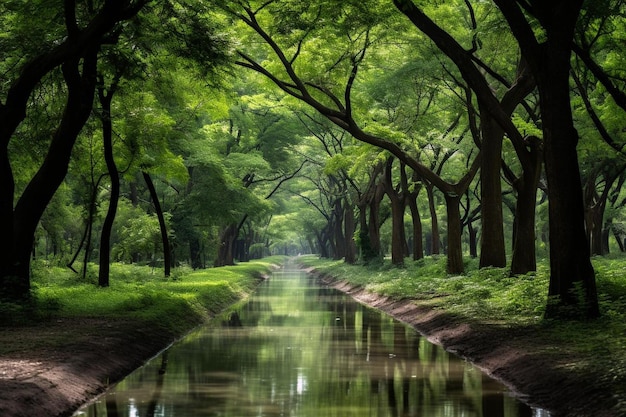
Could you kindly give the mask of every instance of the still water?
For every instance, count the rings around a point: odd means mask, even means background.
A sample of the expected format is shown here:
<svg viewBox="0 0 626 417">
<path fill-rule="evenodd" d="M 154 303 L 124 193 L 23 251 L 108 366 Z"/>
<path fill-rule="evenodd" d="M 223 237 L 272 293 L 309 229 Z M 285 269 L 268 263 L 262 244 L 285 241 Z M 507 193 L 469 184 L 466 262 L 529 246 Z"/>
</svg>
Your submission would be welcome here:
<svg viewBox="0 0 626 417">
<path fill-rule="evenodd" d="M 354 302 L 351 298 L 335 290 L 320 286 L 304 272 L 287 269 L 273 274 L 246 303 L 236 306 L 220 319 L 194 332 L 127 377 L 95 402 L 77 412 L 77 416 L 102 417 L 201 417 L 208 416 L 235 417 L 260 416 L 319 417 L 392 417 L 409 416 L 432 417 L 544 417 L 546 413 L 531 408 L 508 395 L 505 387 L 484 375 L 471 365 L 427 341 L 412 329 L 386 315 Z"/>
</svg>

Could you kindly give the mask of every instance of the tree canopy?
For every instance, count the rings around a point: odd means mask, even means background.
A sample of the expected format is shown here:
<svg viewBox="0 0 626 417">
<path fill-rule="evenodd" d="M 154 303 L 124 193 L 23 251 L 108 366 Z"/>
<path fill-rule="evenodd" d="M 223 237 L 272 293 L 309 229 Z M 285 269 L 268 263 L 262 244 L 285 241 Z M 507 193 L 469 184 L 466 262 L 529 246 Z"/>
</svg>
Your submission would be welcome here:
<svg viewBox="0 0 626 417">
<path fill-rule="evenodd" d="M 479 257 L 481 267 L 509 268 L 512 275 L 534 272 L 538 256 L 550 258 L 549 317 L 594 317 L 600 314 L 590 256 L 625 250 L 624 201 L 624 116 L 626 105 L 621 48 L 625 26 L 623 1 L 450 1 L 383 0 L 303 2 L 290 0 L 164 1 L 131 0 L 70 2 L 6 1 L 0 5 L 0 195 L 0 290 L 3 298 L 20 300 L 29 296 L 31 262 L 40 259 L 67 265 L 88 280 L 88 264 L 99 265 L 99 285 L 108 285 L 108 263 L 114 261 L 162 265 L 167 276 L 171 265 L 188 264 L 195 268 L 226 265 L 273 253 L 314 253 L 350 262 L 381 262 L 387 255 L 395 266 L 430 255 L 445 254 L 448 274 L 463 274 L 465 256 Z"/>
</svg>

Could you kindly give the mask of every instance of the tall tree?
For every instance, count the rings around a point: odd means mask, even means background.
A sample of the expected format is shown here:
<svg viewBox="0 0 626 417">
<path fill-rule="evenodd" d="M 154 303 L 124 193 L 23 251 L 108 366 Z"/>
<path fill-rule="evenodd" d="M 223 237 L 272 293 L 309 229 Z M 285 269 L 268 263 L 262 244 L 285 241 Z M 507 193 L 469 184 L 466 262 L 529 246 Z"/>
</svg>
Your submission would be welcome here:
<svg viewBox="0 0 626 417">
<path fill-rule="evenodd" d="M 63 19 L 64 33 L 54 32 L 61 36 L 42 45 L 37 52 L 27 56 L 17 66 L 18 72 L 11 72 L 10 86 L 3 94 L 4 100 L 0 101 L 0 230 L 3 237 L 0 241 L 0 292 L 6 297 L 19 299 L 27 296 L 30 288 L 30 255 L 33 244 L 35 230 L 45 208 L 65 176 L 74 142 L 90 114 L 94 95 L 98 48 L 104 42 L 111 42 L 110 32 L 117 29 L 117 23 L 133 18 L 146 4 L 146 0 L 128 1 L 104 1 L 99 10 L 91 10 L 92 3 L 87 4 L 86 9 L 82 10 L 83 5 L 71 0 L 64 2 L 59 14 Z M 32 92 L 44 76 L 60 66 L 62 67 L 68 93 L 65 113 L 53 137 L 45 161 L 16 202 L 15 186 L 8 148 L 14 133 L 27 114 L 27 105 Z M 84 20 L 86 16 L 90 16 L 90 20 Z"/>
<path fill-rule="evenodd" d="M 548 3 L 537 0 L 518 2 L 511 0 L 494 0 L 508 22 L 524 57 L 531 70 L 539 91 L 544 148 L 545 167 L 548 186 L 550 236 L 550 280 L 549 291 L 550 301 L 546 310 L 546 317 L 566 317 L 570 316 L 597 317 L 599 313 L 595 274 L 589 258 L 589 248 L 584 227 L 584 213 L 582 189 L 576 147 L 579 137 L 574 126 L 570 98 L 569 71 L 575 27 L 583 4 L 582 0 L 572 1 L 561 0 Z M 533 17 L 542 29 L 543 37 L 539 38 L 535 32 Z"/>
<path fill-rule="evenodd" d="M 110 257 L 110 239 L 118 204 L 120 189 L 120 179 L 113 152 L 113 130 L 111 110 L 111 104 L 115 91 L 118 86 L 119 78 L 113 81 L 109 87 L 105 90 L 104 81 L 101 76 L 98 88 L 98 96 L 101 109 L 101 114 L 104 156 L 111 185 L 110 190 L 109 204 L 101 232 L 99 262 L 98 285 L 102 287 L 109 287 Z"/>
</svg>

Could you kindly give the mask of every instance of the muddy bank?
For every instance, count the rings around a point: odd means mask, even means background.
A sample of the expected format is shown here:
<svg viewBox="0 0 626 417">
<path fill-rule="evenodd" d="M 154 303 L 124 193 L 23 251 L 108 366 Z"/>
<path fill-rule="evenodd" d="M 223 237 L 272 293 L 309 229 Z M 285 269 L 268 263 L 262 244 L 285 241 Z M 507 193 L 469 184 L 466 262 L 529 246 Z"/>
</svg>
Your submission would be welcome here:
<svg viewBox="0 0 626 417">
<path fill-rule="evenodd" d="M 0 357 L 0 416 L 6 417 L 59 416 L 69 416 L 80 406 L 102 392 L 112 383 L 118 381 L 173 342 L 178 335 L 137 327 L 137 323 L 96 319 L 60 320 L 35 326 L 15 328 L 3 328 L 0 334 L 0 343 L 14 343 L 17 339 L 25 348 Z"/>
<path fill-rule="evenodd" d="M 600 383 L 602 375 L 587 374 L 581 377 L 570 369 L 580 358 L 565 355 L 541 340 L 533 330 L 486 323 L 466 323 L 442 310 L 437 310 L 413 300 L 395 300 L 368 292 L 363 289 L 327 276 L 318 276 L 323 283 L 346 293 L 361 302 L 385 312 L 410 325 L 426 337 L 430 341 L 471 362 L 489 375 L 505 384 L 522 400 L 532 406 L 549 411 L 553 417 L 614 417 L 626 415 L 624 409 L 618 410 L 618 400 Z"/>
</svg>

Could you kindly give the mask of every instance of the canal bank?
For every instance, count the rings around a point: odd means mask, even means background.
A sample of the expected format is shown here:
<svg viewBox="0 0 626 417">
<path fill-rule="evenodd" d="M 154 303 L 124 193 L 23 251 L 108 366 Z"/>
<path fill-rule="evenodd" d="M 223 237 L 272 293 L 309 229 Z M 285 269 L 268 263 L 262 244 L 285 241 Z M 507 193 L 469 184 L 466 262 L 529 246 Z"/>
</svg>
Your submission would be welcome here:
<svg viewBox="0 0 626 417">
<path fill-rule="evenodd" d="M 22 341 L 24 349 L 9 357 L 2 357 L 0 381 L 0 416 L 69 416 L 76 407 L 103 391 L 110 383 L 119 379 L 166 347 L 182 334 L 167 333 L 139 326 L 137 322 L 84 318 L 79 320 L 54 320 L 42 325 L 25 328 L 3 329 L 2 338 Z M 573 358 L 564 358 L 562 362 L 554 362 L 554 355 L 535 335 L 479 323 L 462 323 L 440 311 L 435 311 L 408 301 L 393 301 L 324 276 L 324 282 L 349 294 L 361 302 L 382 310 L 411 325 L 434 342 L 473 362 L 484 371 L 507 384 L 524 397 L 532 398 L 531 404 L 551 410 L 555 416 L 617 416 L 622 414 L 611 410 L 614 401 L 595 388 L 595 374 L 585 378 L 572 378 L 572 374 L 564 365 Z M 72 338 L 60 348 L 58 342 L 51 347 L 41 341 L 65 338 Z"/>
<path fill-rule="evenodd" d="M 552 417 L 617 417 L 625 415 L 623 405 L 626 398 L 617 397 L 598 382 L 604 379 L 603 375 L 588 373 L 582 375 L 574 370 L 576 363 L 584 358 L 561 354 L 534 332 L 523 327 L 505 327 L 495 323 L 463 321 L 441 309 L 435 309 L 427 304 L 414 300 L 398 300 L 367 291 L 361 287 L 340 280 L 335 277 L 318 273 L 314 268 L 307 268 L 308 272 L 316 276 L 324 284 L 344 292 L 365 305 L 378 309 L 411 326 L 432 342 L 472 363 L 488 375 L 508 386 L 516 396 L 531 405 L 549 411 Z"/>
<path fill-rule="evenodd" d="M 46 319 L 23 325 L 7 325 L 0 327 L 0 417 L 70 417 L 79 406 L 89 401 L 214 315 L 250 294 L 278 265 L 268 261 L 247 264 L 243 267 L 228 267 L 206 271 L 217 272 L 218 278 L 198 276 L 209 274 L 202 271 L 157 284 L 161 289 L 172 292 L 168 296 L 177 301 L 168 304 L 162 296 L 155 296 L 155 291 L 151 286 L 146 290 L 139 286 L 119 308 L 121 313 L 113 316 L 109 310 L 106 315 L 94 307 L 89 315 L 65 314 L 62 309 Z M 140 314 L 124 315 L 129 307 L 134 311 L 157 311 L 169 317 L 152 316 L 148 319 Z M 94 298 L 76 296 L 76 303 L 94 304 Z M 183 307 L 180 312 L 172 311 L 171 306 Z M 112 289 L 98 289 L 94 286 L 93 291 L 109 291 Z M 123 285 L 113 282 L 112 287 Z M 149 300 L 156 301 L 147 306 Z"/>
<path fill-rule="evenodd" d="M 462 359 L 429 342 L 412 328 L 379 310 L 368 307 L 342 292 L 324 285 L 301 269 L 289 264 L 275 273 L 242 303 L 238 303 L 217 318 L 187 335 L 145 365 L 130 374 L 104 395 L 76 412 L 77 417 L 187 416 L 192 417 L 397 417 L 401 416 L 446 417 L 548 417 L 545 412 L 516 400 L 507 388 Z"/>
</svg>

